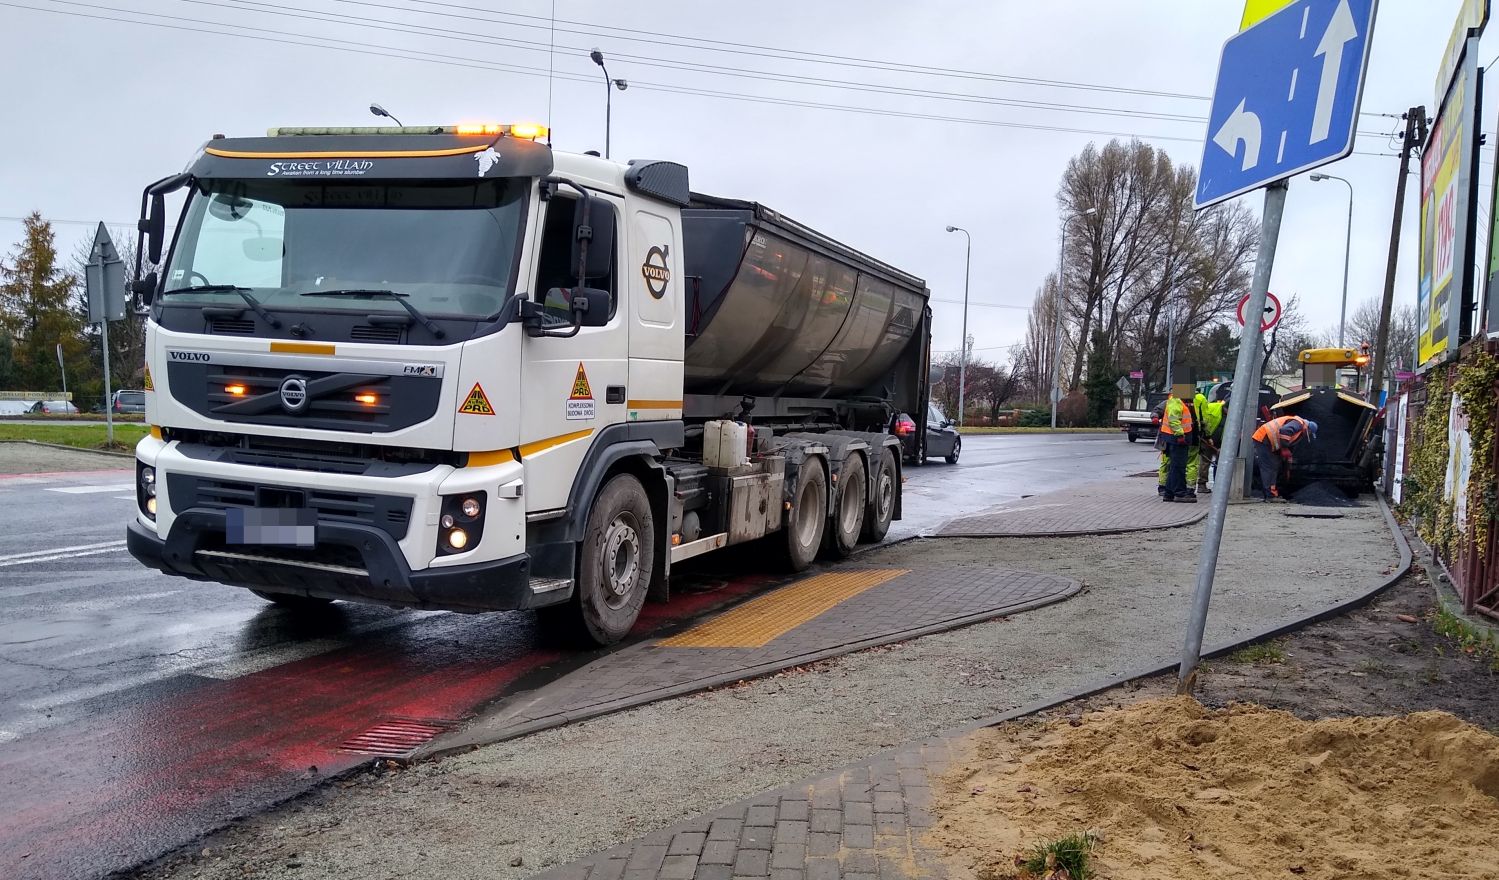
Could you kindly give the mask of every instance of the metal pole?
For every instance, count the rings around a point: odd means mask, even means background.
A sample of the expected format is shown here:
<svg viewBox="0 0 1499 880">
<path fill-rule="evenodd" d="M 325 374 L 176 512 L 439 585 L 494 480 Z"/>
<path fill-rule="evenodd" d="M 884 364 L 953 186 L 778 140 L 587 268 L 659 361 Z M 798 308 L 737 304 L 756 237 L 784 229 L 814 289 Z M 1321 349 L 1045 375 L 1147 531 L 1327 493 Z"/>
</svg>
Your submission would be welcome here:
<svg viewBox="0 0 1499 880">
<path fill-rule="evenodd" d="M 1164 382 L 1164 390 L 1169 392 L 1173 385 L 1174 347 L 1176 331 L 1174 303 L 1168 298 L 1166 313 L 1168 336 Z"/>
<path fill-rule="evenodd" d="M 1194 687 L 1229 498 L 1232 470 L 1220 470 L 1217 475 L 1203 542 L 1200 549 L 1194 598 L 1185 638 L 1177 692 L 1190 695 Z M 1261 319 L 1268 290 L 1288 186 L 1283 180 L 1266 188 L 1260 243 L 1250 294 L 1235 372 L 1236 378 L 1250 373 L 1256 360 L 1261 356 Z M 1239 386 L 1231 396 L 1227 417 L 1229 426 L 1242 425 L 1246 411 L 1251 411 L 1257 402 L 1257 386 L 1247 393 Z M 1234 460 L 1247 436 L 1241 431 L 1225 430 L 1220 455 L 1223 460 Z"/>
<path fill-rule="evenodd" d="M 959 429 L 963 427 L 965 415 L 966 365 L 968 357 L 968 339 L 967 328 L 969 297 L 969 284 L 971 268 L 971 236 L 967 230 L 960 229 L 965 235 L 966 242 L 965 251 L 965 280 L 963 305 L 961 347 L 960 351 L 960 380 L 957 421 Z"/>
<path fill-rule="evenodd" d="M 1063 223 L 1054 304 L 1053 371 L 1051 393 L 1051 430 L 1057 429 L 1057 411 L 1060 394 L 1060 359 L 1062 339 L 1061 334 L 1061 311 L 1063 303 L 1064 283 L 1064 265 L 1068 227 L 1072 219 L 1070 215 Z"/>
<path fill-rule="evenodd" d="M 1406 126 L 1397 183 L 1385 282 L 1373 359 L 1370 372 L 1372 378 L 1368 400 L 1376 405 L 1384 383 L 1384 375 L 1388 368 L 1388 340 L 1398 260 L 1407 181 L 1412 149 L 1425 140 L 1426 132 L 1425 106 L 1411 107 L 1406 116 Z"/>
<path fill-rule="evenodd" d="M 111 392 L 110 355 L 108 328 L 108 318 L 106 313 L 105 319 L 100 322 L 103 348 L 103 366 L 104 394 L 106 417 L 106 448 L 112 448 L 114 444 Z"/>
<path fill-rule="evenodd" d="M 613 84 L 608 74 L 607 69 L 601 62 L 600 66 L 603 70 L 605 78 L 606 94 L 606 141 L 605 158 L 611 158 L 612 116 L 612 94 Z"/>
</svg>

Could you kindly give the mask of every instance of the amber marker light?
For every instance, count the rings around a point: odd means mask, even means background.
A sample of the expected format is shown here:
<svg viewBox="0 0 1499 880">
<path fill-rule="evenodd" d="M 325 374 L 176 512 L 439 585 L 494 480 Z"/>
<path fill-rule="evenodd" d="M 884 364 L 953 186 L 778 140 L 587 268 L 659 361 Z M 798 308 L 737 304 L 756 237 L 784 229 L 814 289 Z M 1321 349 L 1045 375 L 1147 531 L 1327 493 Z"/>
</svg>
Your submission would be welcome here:
<svg viewBox="0 0 1499 880">
<path fill-rule="evenodd" d="M 362 404 L 371 406 L 376 405 L 379 401 L 378 395 L 372 393 L 360 393 L 355 395 L 355 400 Z"/>
<path fill-rule="evenodd" d="M 242 384 L 231 384 L 225 386 L 225 392 L 232 396 L 241 397 L 247 395 L 247 387 Z"/>
</svg>

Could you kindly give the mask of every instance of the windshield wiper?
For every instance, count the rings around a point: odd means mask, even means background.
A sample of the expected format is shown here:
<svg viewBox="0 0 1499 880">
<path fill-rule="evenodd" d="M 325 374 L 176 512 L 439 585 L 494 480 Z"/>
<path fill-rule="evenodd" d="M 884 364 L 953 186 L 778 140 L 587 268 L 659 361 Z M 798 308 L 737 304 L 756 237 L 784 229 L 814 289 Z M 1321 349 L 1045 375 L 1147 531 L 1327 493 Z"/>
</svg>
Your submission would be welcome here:
<svg viewBox="0 0 1499 880">
<path fill-rule="evenodd" d="M 231 292 L 237 293 L 246 303 L 259 316 L 274 328 L 279 329 L 282 325 L 279 319 L 275 318 L 250 292 L 251 288 L 236 285 L 224 284 L 206 284 L 172 289 L 164 292 L 162 296 L 180 293 Z"/>
<path fill-rule="evenodd" d="M 406 300 L 409 295 L 386 289 L 340 289 L 325 291 L 309 291 L 299 295 L 305 296 L 390 299 L 402 306 L 414 319 L 420 323 L 436 338 L 442 339 L 446 332 Z"/>
</svg>

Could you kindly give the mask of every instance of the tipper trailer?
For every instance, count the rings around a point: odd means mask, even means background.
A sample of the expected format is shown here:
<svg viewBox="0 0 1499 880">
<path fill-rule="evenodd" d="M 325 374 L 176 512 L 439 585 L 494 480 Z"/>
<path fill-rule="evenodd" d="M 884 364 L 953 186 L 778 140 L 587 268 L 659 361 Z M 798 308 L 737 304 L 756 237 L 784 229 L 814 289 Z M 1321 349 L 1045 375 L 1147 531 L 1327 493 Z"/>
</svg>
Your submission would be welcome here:
<svg viewBox="0 0 1499 880">
<path fill-rule="evenodd" d="M 211 139 L 184 172 L 151 185 L 142 196 L 141 250 L 161 272 L 137 270 L 133 288 L 147 307 L 147 437 L 137 447 L 137 512 L 126 537 L 135 558 L 171 574 L 245 587 L 291 608 L 341 600 L 468 612 L 536 608 L 545 625 L 603 645 L 626 636 L 648 596 L 666 599 L 672 564 L 731 545 L 760 540 L 793 570 L 881 539 L 901 512 L 902 445 L 891 426 L 925 420 L 930 346 L 929 295 L 924 282 L 756 204 L 692 194 L 684 165 L 663 161 L 618 162 L 551 150 L 538 125 L 274 129 L 265 137 Z M 186 193 L 165 262 L 167 194 Z"/>
</svg>

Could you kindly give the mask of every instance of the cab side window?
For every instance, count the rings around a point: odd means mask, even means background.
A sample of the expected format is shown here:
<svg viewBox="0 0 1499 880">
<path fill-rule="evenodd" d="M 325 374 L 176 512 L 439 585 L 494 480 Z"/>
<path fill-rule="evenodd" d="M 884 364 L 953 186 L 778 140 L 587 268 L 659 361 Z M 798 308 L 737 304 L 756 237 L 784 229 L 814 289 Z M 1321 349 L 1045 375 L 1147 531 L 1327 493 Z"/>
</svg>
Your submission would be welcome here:
<svg viewBox="0 0 1499 880">
<path fill-rule="evenodd" d="M 544 306 L 549 315 L 568 324 L 572 319 L 567 295 L 577 283 L 577 265 L 572 262 L 575 211 L 579 201 L 575 196 L 557 193 L 547 201 L 533 298 Z M 607 291 L 610 295 L 610 317 L 615 313 L 618 297 L 616 287 L 617 261 L 613 258 L 609 262 L 610 270 L 606 276 L 586 278 L 585 286 Z M 611 255 L 617 254 L 617 243 L 612 236 L 609 241 L 593 240 L 589 248 L 607 248 Z M 614 206 L 600 198 L 594 198 L 591 210 L 615 212 Z M 610 227 L 617 230 L 617 222 Z"/>
</svg>

